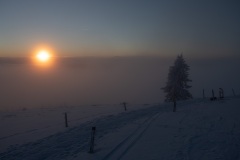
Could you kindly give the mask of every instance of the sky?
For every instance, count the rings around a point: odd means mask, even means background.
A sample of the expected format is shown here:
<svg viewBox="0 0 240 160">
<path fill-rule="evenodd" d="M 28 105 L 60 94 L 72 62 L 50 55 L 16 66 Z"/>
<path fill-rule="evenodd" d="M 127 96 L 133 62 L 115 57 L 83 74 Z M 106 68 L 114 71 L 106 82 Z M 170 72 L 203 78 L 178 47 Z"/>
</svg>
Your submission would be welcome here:
<svg viewBox="0 0 240 160">
<path fill-rule="evenodd" d="M 174 56 L 182 52 L 187 56 L 197 57 L 236 56 L 240 54 L 240 2 L 237 0 L 195 0 L 197 1 L 185 0 L 181 1 L 177 0 L 40 0 L 0 0 L 0 57 L 23 57 L 28 55 L 36 47 L 40 45 L 45 45 L 51 47 L 58 56 L 126 56 L 145 55 Z"/>
</svg>

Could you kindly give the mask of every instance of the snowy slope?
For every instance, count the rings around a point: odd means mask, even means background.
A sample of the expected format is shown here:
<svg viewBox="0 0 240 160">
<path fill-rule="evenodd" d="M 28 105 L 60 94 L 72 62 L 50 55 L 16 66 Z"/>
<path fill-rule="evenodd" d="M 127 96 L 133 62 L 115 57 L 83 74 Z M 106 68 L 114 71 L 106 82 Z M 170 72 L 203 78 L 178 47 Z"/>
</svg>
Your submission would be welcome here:
<svg viewBox="0 0 240 160">
<path fill-rule="evenodd" d="M 240 100 L 231 100 L 233 101 L 216 102 L 209 104 L 203 103 L 181 107 L 177 113 L 163 113 L 155 120 L 144 134 L 141 139 L 139 139 L 136 145 L 126 152 L 122 159 L 172 159 L 176 160 L 180 159 L 203 160 L 211 160 L 215 159 L 230 160 L 235 160 L 240 159 L 239 155 L 240 153 L 240 120 L 239 116 L 240 110 Z"/>
<path fill-rule="evenodd" d="M 238 160 L 240 151 L 240 99 L 234 98 L 229 98 L 222 101 L 211 102 L 207 100 L 203 101 L 199 100 L 193 100 L 179 103 L 176 113 L 172 113 L 172 104 L 167 104 L 159 106 L 154 106 L 138 110 L 125 112 L 118 114 L 106 116 L 90 121 L 82 123 L 77 126 L 41 139 L 34 142 L 12 147 L 4 152 L 0 153 L 0 159 L 6 160 L 17 159 L 70 159 L 115 160 L 119 159 L 126 160 L 137 159 L 141 160 L 150 159 L 194 159 L 192 160 L 201 159 L 231 159 Z M 97 127 L 95 146 L 93 155 L 88 153 L 89 149 L 90 135 L 92 125 Z"/>
<path fill-rule="evenodd" d="M 97 104 L 95 105 L 69 106 L 63 106 L 53 107 L 53 106 L 37 108 L 27 109 L 18 110 L 0 111 L 0 126 L 1 130 L 0 135 L 0 153 L 6 150 L 9 146 L 18 144 L 19 145 L 29 142 L 32 142 L 46 137 L 56 133 L 65 131 L 71 128 L 79 125 L 85 122 L 90 121 L 97 118 L 108 115 L 115 115 L 124 112 L 123 104 L 107 104 L 101 105 Z M 128 111 L 138 110 L 137 109 L 148 107 L 146 106 L 148 105 L 131 104 L 127 104 Z M 65 122 L 64 115 L 65 111 L 68 115 L 68 122 L 69 128 L 65 128 Z"/>
</svg>

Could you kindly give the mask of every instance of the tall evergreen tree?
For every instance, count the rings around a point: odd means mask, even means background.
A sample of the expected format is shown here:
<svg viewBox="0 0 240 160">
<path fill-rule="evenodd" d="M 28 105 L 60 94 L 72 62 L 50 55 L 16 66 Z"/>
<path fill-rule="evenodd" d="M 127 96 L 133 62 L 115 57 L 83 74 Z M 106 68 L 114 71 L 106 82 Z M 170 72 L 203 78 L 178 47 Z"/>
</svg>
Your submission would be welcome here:
<svg viewBox="0 0 240 160">
<path fill-rule="evenodd" d="M 187 90 L 192 87 L 187 83 L 192 81 L 187 77 L 189 77 L 189 73 L 188 72 L 190 68 L 186 63 L 182 55 L 178 55 L 177 58 L 174 63 L 174 66 L 170 66 L 168 75 L 168 79 L 165 87 L 162 88 L 165 93 L 166 93 L 166 97 L 165 101 L 170 102 L 174 102 L 174 106 L 173 111 L 174 113 L 176 110 L 176 101 L 180 100 L 184 100 L 192 98 L 192 96 L 190 92 Z"/>
</svg>

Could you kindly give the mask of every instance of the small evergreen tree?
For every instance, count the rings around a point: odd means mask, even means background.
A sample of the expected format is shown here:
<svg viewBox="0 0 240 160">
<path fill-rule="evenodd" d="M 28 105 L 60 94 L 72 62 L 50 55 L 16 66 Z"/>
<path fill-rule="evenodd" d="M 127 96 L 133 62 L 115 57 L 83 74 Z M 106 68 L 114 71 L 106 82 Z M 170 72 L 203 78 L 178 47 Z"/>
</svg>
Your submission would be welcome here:
<svg viewBox="0 0 240 160">
<path fill-rule="evenodd" d="M 186 63 L 182 55 L 178 55 L 176 61 L 175 59 L 174 66 L 169 67 L 168 80 L 165 87 L 162 88 L 165 93 L 166 93 L 166 97 L 165 101 L 170 102 L 174 102 L 174 105 L 173 112 L 176 112 L 176 101 L 179 100 L 184 100 L 192 98 L 192 96 L 190 92 L 187 90 L 192 87 L 188 85 L 189 84 L 187 83 L 192 81 L 188 78 L 189 74 L 188 72 L 190 68 Z"/>
</svg>

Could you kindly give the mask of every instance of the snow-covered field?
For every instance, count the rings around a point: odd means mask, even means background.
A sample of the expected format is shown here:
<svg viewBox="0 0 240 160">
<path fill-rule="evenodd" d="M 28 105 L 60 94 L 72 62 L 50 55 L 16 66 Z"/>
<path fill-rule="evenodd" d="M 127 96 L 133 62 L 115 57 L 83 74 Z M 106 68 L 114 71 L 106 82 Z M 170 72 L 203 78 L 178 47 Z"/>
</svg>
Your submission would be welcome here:
<svg viewBox="0 0 240 160">
<path fill-rule="evenodd" d="M 106 104 L 102 105 L 96 104 L 95 105 L 83 106 L 66 106 L 50 107 L 46 107 L 31 109 L 27 109 L 25 108 L 17 110 L 9 111 L 0 111 L 0 126 L 1 130 L 0 135 L 0 152 L 2 152 L 7 148 L 12 145 L 18 144 L 19 145 L 29 142 L 34 141 L 59 132 L 62 131 L 66 131 L 70 128 L 77 126 L 85 122 L 104 116 L 115 115 L 124 112 L 123 104 L 116 104 L 112 105 Z M 127 107 L 129 111 L 131 111 L 146 107 L 149 105 L 135 104 L 128 104 Z M 65 128 L 65 112 L 68 116 L 68 122 L 69 128 Z"/>
<path fill-rule="evenodd" d="M 55 159 L 114 160 L 120 159 L 127 160 L 139 159 L 137 160 L 182 159 L 190 159 L 194 160 L 203 159 L 209 159 L 236 160 L 240 159 L 240 99 L 234 97 L 219 101 L 213 101 L 196 99 L 178 103 L 176 114 L 172 112 L 172 104 L 150 105 L 129 105 L 129 110 L 125 113 L 121 105 L 106 105 L 83 107 L 69 107 L 30 109 L 18 111 L 1 112 L 0 115 L 1 120 L 0 125 L 1 129 L 0 138 L 0 160 L 20 159 L 29 160 Z M 91 129 L 94 125 L 96 129 L 94 153 L 89 153 Z M 70 127 L 64 129 L 64 112 L 68 113 Z"/>
</svg>

